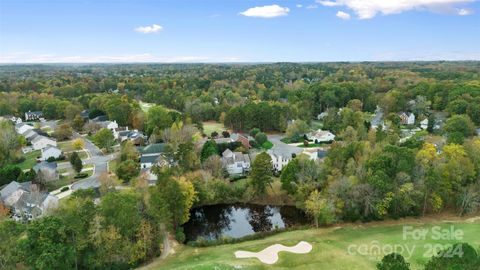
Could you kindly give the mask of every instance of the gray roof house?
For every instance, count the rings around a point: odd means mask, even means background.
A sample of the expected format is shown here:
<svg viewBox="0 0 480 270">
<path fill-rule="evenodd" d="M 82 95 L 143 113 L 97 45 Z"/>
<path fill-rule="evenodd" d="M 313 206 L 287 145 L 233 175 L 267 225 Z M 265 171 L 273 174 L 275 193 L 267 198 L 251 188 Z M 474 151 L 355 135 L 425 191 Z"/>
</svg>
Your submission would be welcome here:
<svg viewBox="0 0 480 270">
<path fill-rule="evenodd" d="M 43 162 L 36 164 L 33 168 L 33 169 L 38 175 L 40 171 L 41 172 L 45 178 L 44 180 L 48 182 L 49 181 L 59 180 L 59 175 L 57 169 L 57 163 L 53 162 L 47 162 L 43 161 Z"/>
<path fill-rule="evenodd" d="M 29 182 L 20 183 L 13 181 L 0 190 L 0 199 L 6 206 L 11 208 L 13 213 L 13 219 L 17 221 L 28 221 L 41 216 L 48 210 L 58 207 L 58 198 L 46 192 L 40 192 L 37 187 Z"/>
<path fill-rule="evenodd" d="M 222 154 L 221 160 L 223 166 L 230 175 L 239 175 L 244 174 L 250 171 L 251 165 L 251 160 L 248 154 L 244 154 L 240 152 L 233 152 L 229 149 L 226 149 Z"/>
</svg>

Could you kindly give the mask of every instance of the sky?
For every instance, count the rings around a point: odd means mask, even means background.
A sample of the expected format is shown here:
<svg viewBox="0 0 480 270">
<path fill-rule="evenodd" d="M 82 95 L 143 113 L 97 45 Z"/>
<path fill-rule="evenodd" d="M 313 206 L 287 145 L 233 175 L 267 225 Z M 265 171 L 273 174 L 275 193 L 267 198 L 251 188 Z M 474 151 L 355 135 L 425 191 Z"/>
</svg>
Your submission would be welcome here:
<svg viewBox="0 0 480 270">
<path fill-rule="evenodd" d="M 442 60 L 480 60 L 480 0 L 236 0 L 17 0 L 0 0 L 0 63 L 37 63 L 194 62 L 287 62 L 374 61 Z"/>
</svg>

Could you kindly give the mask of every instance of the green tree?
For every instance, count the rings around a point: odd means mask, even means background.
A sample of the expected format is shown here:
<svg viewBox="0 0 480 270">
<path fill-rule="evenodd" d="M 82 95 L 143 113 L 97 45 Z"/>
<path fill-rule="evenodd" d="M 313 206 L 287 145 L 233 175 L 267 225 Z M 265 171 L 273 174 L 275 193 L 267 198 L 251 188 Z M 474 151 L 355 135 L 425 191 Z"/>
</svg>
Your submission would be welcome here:
<svg viewBox="0 0 480 270">
<path fill-rule="evenodd" d="M 264 144 L 264 143 L 268 141 L 267 135 L 265 133 L 261 132 L 260 132 L 255 135 L 255 140 L 260 146 Z"/>
<path fill-rule="evenodd" d="M 25 230 L 25 225 L 12 220 L 0 221 L 0 242 L 2 243 L 0 246 L 0 268 L 7 270 L 13 270 L 18 269 L 18 264 L 22 263 L 22 258 L 20 252 L 18 242 L 22 235 Z M 0 204 L 0 208 L 2 207 Z"/>
<path fill-rule="evenodd" d="M 468 115 L 454 115 L 448 119 L 447 120 L 445 125 L 444 128 L 448 133 L 458 132 L 462 133 L 465 137 L 469 137 L 473 135 L 476 133 L 474 124 Z"/>
<path fill-rule="evenodd" d="M 83 127 L 85 123 L 83 118 L 78 114 L 79 115 L 76 115 L 72 121 L 72 127 L 77 131 L 82 131 Z"/>
<path fill-rule="evenodd" d="M 70 125 L 66 123 L 59 125 L 55 130 L 53 136 L 58 140 L 65 140 L 71 137 L 73 133 L 73 131 Z"/>
<path fill-rule="evenodd" d="M 207 141 L 206 141 L 202 148 L 201 152 L 200 157 L 202 164 L 206 160 L 211 156 L 217 155 L 219 154 L 217 145 L 216 144 L 214 140 L 209 140 Z"/>
<path fill-rule="evenodd" d="M 391 253 L 389 254 L 384 256 L 381 262 L 377 263 L 377 269 L 380 270 L 409 270 L 409 263 L 406 262 L 402 255 L 395 253 Z"/>
<path fill-rule="evenodd" d="M 173 121 L 171 116 L 165 108 L 161 106 L 152 106 L 148 111 L 146 117 L 145 126 L 145 130 L 148 135 L 152 134 L 155 130 L 161 130 L 169 127 L 172 125 Z"/>
<path fill-rule="evenodd" d="M 319 223 L 328 225 L 334 221 L 335 217 L 334 212 L 333 214 L 333 209 L 324 197 L 323 199 L 322 196 L 318 190 L 314 190 L 309 196 L 305 203 L 305 209 L 308 214 L 312 216 L 315 222 L 316 227 L 319 228 Z"/>
<path fill-rule="evenodd" d="M 18 137 L 12 124 L 8 121 L 0 120 L 0 168 L 6 165 L 11 162 L 17 156 L 21 146 L 19 142 Z"/>
<path fill-rule="evenodd" d="M 19 239 L 19 250 L 25 264 L 31 269 L 71 269 L 75 268 L 75 249 L 72 240 L 73 233 L 68 224 L 65 224 L 63 220 L 55 216 L 47 216 L 47 217 L 36 220 L 27 228 L 26 236 Z"/>
<path fill-rule="evenodd" d="M 74 169 L 77 173 L 80 173 L 83 168 L 83 164 L 81 159 L 77 154 L 77 158 L 73 160 L 73 164 L 72 165 Z M 75 151 L 74 153 L 76 153 Z"/>
<path fill-rule="evenodd" d="M 260 196 L 266 194 L 266 188 L 271 185 L 273 181 L 272 176 L 272 161 L 270 155 L 265 152 L 261 152 L 263 153 L 258 154 L 254 161 L 252 165 L 252 170 L 250 176 L 250 184 L 253 188 L 256 195 Z"/>
<path fill-rule="evenodd" d="M 140 165 L 137 161 L 131 160 L 126 160 L 119 163 L 116 169 L 116 173 L 118 177 L 126 183 L 131 181 L 134 178 L 139 175 L 140 171 Z"/>
<path fill-rule="evenodd" d="M 109 129 L 103 128 L 102 128 L 93 136 L 93 140 L 98 147 L 106 149 L 108 151 L 110 151 L 114 143 L 114 137 L 112 133 Z"/>
<path fill-rule="evenodd" d="M 299 161 L 295 158 L 296 159 L 291 160 L 282 170 L 280 178 L 282 185 L 282 189 L 284 189 L 288 193 L 292 195 L 295 193 L 297 186 L 297 174 L 300 170 Z"/>
</svg>

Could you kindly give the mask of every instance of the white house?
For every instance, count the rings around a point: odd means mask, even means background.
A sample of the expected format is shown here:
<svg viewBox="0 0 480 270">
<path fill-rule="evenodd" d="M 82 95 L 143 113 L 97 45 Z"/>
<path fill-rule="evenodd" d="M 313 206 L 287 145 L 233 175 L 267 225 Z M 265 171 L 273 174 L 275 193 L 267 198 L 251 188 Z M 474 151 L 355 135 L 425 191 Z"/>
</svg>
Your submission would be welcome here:
<svg viewBox="0 0 480 270">
<path fill-rule="evenodd" d="M 112 131 L 112 132 L 119 127 L 116 121 L 116 120 L 112 121 L 106 121 L 97 123 L 103 128 L 106 128 Z"/>
<path fill-rule="evenodd" d="M 54 140 L 50 138 L 40 135 L 34 138 L 31 143 L 32 143 L 32 148 L 35 150 L 40 150 L 47 147 L 48 146 L 57 146 L 57 142 Z"/>
<path fill-rule="evenodd" d="M 307 139 L 316 143 L 327 142 L 333 141 L 335 139 L 335 135 L 329 131 L 325 131 L 320 129 L 319 130 L 306 134 Z"/>
<path fill-rule="evenodd" d="M 429 121 L 428 118 L 425 119 L 420 122 L 420 127 L 423 129 L 427 129 Z"/>
<path fill-rule="evenodd" d="M 29 130 L 31 130 L 35 129 L 31 126 L 25 123 L 20 123 L 15 125 L 15 129 L 18 134 L 22 134 Z"/>
<path fill-rule="evenodd" d="M 244 154 L 240 152 L 233 152 L 229 149 L 226 149 L 222 154 L 222 158 L 221 158 L 223 166 L 227 171 L 230 175 L 240 175 L 250 171 L 251 163 L 250 158 L 248 154 Z"/>
<path fill-rule="evenodd" d="M 415 124 L 415 114 L 411 113 L 402 112 L 398 114 L 401 120 L 401 124 L 406 125 L 411 125 Z"/>
<path fill-rule="evenodd" d="M 41 154 L 41 160 L 45 161 L 52 157 L 56 159 L 57 159 L 62 155 L 62 151 L 56 147 L 50 145 L 42 149 Z"/>
<path fill-rule="evenodd" d="M 38 133 L 36 131 L 32 129 L 27 129 L 29 130 L 24 131 L 26 132 L 20 133 L 24 136 L 27 141 L 32 141 L 37 135 L 38 137 Z"/>
<path fill-rule="evenodd" d="M 26 121 L 30 121 L 39 120 L 41 117 L 42 119 L 43 113 L 40 111 L 30 111 L 25 113 L 25 119 Z"/>
</svg>

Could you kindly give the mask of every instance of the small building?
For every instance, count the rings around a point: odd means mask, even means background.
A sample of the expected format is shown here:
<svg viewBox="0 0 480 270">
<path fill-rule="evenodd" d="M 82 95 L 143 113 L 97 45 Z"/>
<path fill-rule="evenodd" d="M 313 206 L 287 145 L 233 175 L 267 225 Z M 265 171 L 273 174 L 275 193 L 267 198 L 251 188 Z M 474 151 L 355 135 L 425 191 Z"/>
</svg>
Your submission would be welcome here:
<svg viewBox="0 0 480 270">
<path fill-rule="evenodd" d="M 166 159 L 163 155 L 165 144 L 163 143 L 159 143 L 155 144 L 151 144 L 147 146 L 143 147 L 138 147 L 137 149 L 139 152 L 141 156 L 140 157 L 140 163 L 141 169 L 148 169 L 155 165 L 164 166 L 164 165 L 168 165 Z"/>
<path fill-rule="evenodd" d="M 426 128 L 427 130 L 429 122 L 428 118 L 425 119 L 420 122 L 420 127 L 425 130 Z"/>
<path fill-rule="evenodd" d="M 232 141 L 236 141 L 241 143 L 244 148 L 247 149 L 247 150 L 251 148 L 250 141 L 255 139 L 249 136 L 246 136 L 239 133 L 234 133 L 232 134 L 231 134 L 230 138 Z"/>
<path fill-rule="evenodd" d="M 29 130 L 33 130 L 34 128 L 34 127 L 25 123 L 20 123 L 15 125 L 15 129 L 18 134 L 22 134 Z"/>
<path fill-rule="evenodd" d="M 37 175 L 40 173 L 43 175 L 45 181 L 49 182 L 50 181 L 54 181 L 59 179 L 59 175 L 57 169 L 57 163 L 53 162 L 49 162 L 43 161 L 40 163 L 36 164 L 33 168 Z"/>
<path fill-rule="evenodd" d="M 40 150 L 47 147 L 48 146 L 57 146 L 57 142 L 51 138 L 40 135 L 38 135 L 31 141 L 32 145 L 32 148 L 35 150 Z"/>
<path fill-rule="evenodd" d="M 48 160 L 51 156 L 52 157 L 56 159 L 60 158 L 62 155 L 62 151 L 58 148 L 54 146 L 49 145 L 41 150 L 41 160 L 44 161 Z"/>
<path fill-rule="evenodd" d="M 105 115 L 101 115 L 96 117 L 90 120 L 93 122 L 98 122 L 96 123 L 108 121 L 108 117 Z"/>
<path fill-rule="evenodd" d="M 244 154 L 240 152 L 233 152 L 229 149 L 226 149 L 222 154 L 221 160 L 223 166 L 229 174 L 230 175 L 242 175 L 250 171 L 251 167 L 251 162 L 250 158 L 248 154 Z"/>
<path fill-rule="evenodd" d="M 398 114 L 401 120 L 401 124 L 406 125 L 411 125 L 415 124 L 415 114 L 407 112 L 402 112 Z"/>
<path fill-rule="evenodd" d="M 114 130 L 114 137 L 121 142 L 123 142 L 127 140 L 132 141 L 134 145 L 143 145 L 148 137 L 142 132 L 137 130 L 128 130 L 128 128 L 125 130 L 120 130 L 118 129 Z"/>
<path fill-rule="evenodd" d="M 119 127 L 116 121 L 115 120 L 113 121 L 109 121 L 99 122 L 97 123 L 101 126 L 100 127 L 108 129 L 112 131 L 112 132 Z"/>
<path fill-rule="evenodd" d="M 43 117 L 43 113 L 40 111 L 30 111 L 25 113 L 25 121 L 32 121 L 39 120 Z"/>
<path fill-rule="evenodd" d="M 335 139 L 335 135 L 329 131 L 325 131 L 320 129 L 319 130 L 306 134 L 306 136 L 307 140 L 312 141 L 315 143 L 330 142 L 334 140 Z"/>
</svg>

